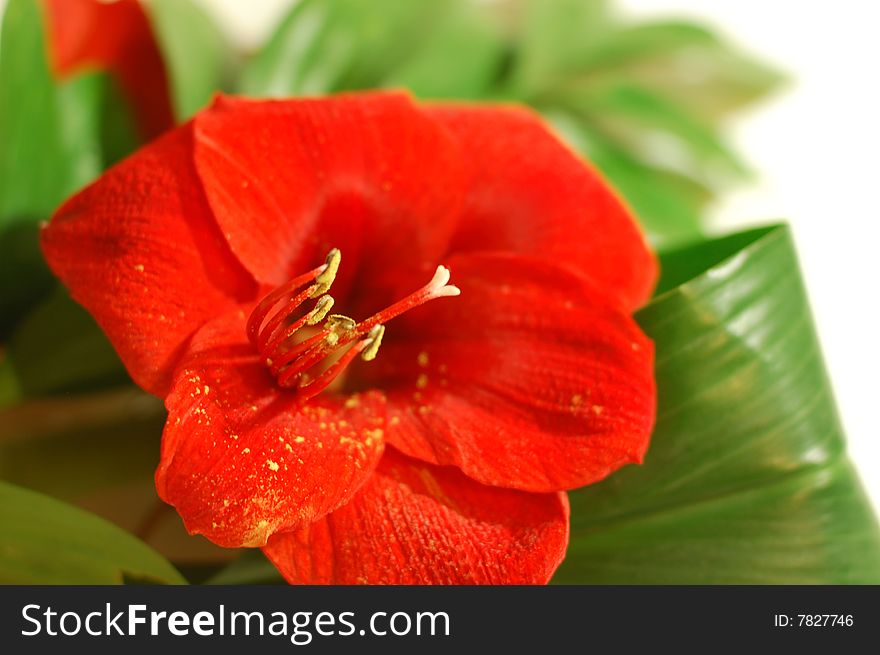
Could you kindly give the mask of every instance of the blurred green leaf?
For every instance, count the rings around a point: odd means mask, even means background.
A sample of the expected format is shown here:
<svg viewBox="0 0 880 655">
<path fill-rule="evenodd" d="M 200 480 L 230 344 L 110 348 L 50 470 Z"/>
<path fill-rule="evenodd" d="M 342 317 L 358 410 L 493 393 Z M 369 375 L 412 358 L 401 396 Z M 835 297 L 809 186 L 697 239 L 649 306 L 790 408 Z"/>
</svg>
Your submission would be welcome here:
<svg viewBox="0 0 880 655">
<path fill-rule="evenodd" d="M 4 482 L 0 482 L 0 582 L 7 584 L 103 584 L 122 583 L 125 578 L 159 583 L 182 584 L 186 582 L 169 562 L 137 539 L 103 519 L 45 496 Z"/>
<path fill-rule="evenodd" d="M 100 171 L 100 153 L 98 147 L 98 108 L 101 98 L 102 86 L 98 76 L 81 76 L 60 85 L 53 80 L 48 66 L 40 5 L 32 0 L 9 0 L 5 11 L 0 39 L 0 229 L 14 221 L 44 219 L 70 193 L 93 178 Z"/>
<path fill-rule="evenodd" d="M 244 549 L 238 558 L 205 581 L 206 584 L 217 585 L 263 584 L 284 584 L 284 581 L 277 569 L 268 561 L 260 549 Z"/>
<path fill-rule="evenodd" d="M 383 86 L 407 88 L 423 98 L 480 99 L 493 93 L 500 73 L 505 52 L 505 43 L 498 26 L 490 20 L 489 15 L 479 7 L 463 2 L 450 3 L 450 9 L 439 17 L 418 49 L 396 69 L 383 79 Z"/>
<path fill-rule="evenodd" d="M 672 253 L 665 258 L 664 291 L 636 316 L 655 344 L 659 409 L 655 432 L 644 465 L 628 467 L 598 484 L 572 493 L 572 536 L 567 558 L 554 580 L 558 582 L 687 584 L 692 583 L 880 583 L 880 531 L 870 506 L 845 455 L 844 439 L 819 349 L 788 228 L 778 227 L 738 235 Z"/>
<path fill-rule="evenodd" d="M 617 38 L 624 42 L 610 44 L 609 51 L 597 53 L 588 73 L 593 83 L 601 85 L 622 78 L 674 100 L 677 104 L 702 120 L 717 123 L 732 113 L 780 88 L 788 80 L 783 73 L 727 43 L 705 27 L 682 23 L 652 23 L 631 28 L 632 32 L 643 33 L 637 38 L 628 30 L 620 32 Z M 640 39 L 643 50 L 638 49 Z M 669 40 L 663 48 L 665 37 Z"/>
<path fill-rule="evenodd" d="M 159 452 L 159 444 L 166 415 L 161 401 L 133 387 L 124 386 L 109 391 L 71 394 L 60 397 L 32 399 L 0 411 L 0 479 L 29 488 L 72 503 L 123 486 L 142 482 L 151 487 Z"/>
<path fill-rule="evenodd" d="M 613 24 L 609 0 L 522 0 L 512 6 L 516 14 L 511 17 L 514 28 L 515 61 L 510 80 L 513 95 L 528 101 L 541 96 L 544 91 L 561 83 L 574 66 L 574 62 L 582 61 L 600 43 L 606 38 Z"/>
<path fill-rule="evenodd" d="M 70 390 L 83 391 L 126 381 L 128 377 L 121 362 L 103 333 L 88 313 L 70 298 L 66 290 L 59 286 L 46 301 L 41 304 L 19 324 L 8 343 L 7 355 L 23 395 L 36 396 Z"/>
<path fill-rule="evenodd" d="M 303 0 L 297 3 L 281 23 L 263 50 L 244 68 L 241 85 L 244 94 L 262 96 L 314 95 L 333 91 L 379 87 L 388 76 L 410 58 L 420 45 L 426 41 L 431 30 L 456 5 L 455 0 L 315 0 Z"/>
<path fill-rule="evenodd" d="M 21 398 L 21 392 L 15 372 L 5 354 L 0 350 L 0 411 L 19 402 Z"/>
<path fill-rule="evenodd" d="M 46 297 L 56 285 L 55 279 L 44 262 L 39 245 L 39 227 L 33 220 L 13 220 L 10 225 L 0 228 L 0 343 L 5 342 L 19 320 L 40 301 Z"/>
<path fill-rule="evenodd" d="M 579 60 L 567 62 L 565 67 L 580 73 L 591 70 L 599 71 L 633 65 L 688 48 L 722 45 L 716 35 L 704 26 L 684 21 L 659 21 L 638 24 L 617 26 L 606 34 Z"/>
<path fill-rule="evenodd" d="M 676 170 L 709 184 L 716 179 L 742 178 L 748 176 L 748 170 L 731 148 L 726 144 L 719 131 L 669 100 L 643 87 L 621 82 L 614 85 L 559 99 L 559 103 L 596 130 L 600 131 L 626 151 L 642 162 Z"/>
<path fill-rule="evenodd" d="M 190 0 L 153 0 L 146 6 L 169 73 L 177 121 L 185 120 L 208 103 L 214 93 L 224 86 L 229 64 L 228 58 L 229 54 L 224 37 L 209 15 Z"/>
<path fill-rule="evenodd" d="M 115 79 L 107 74 L 99 73 L 103 86 L 103 91 L 100 107 L 101 116 L 99 137 L 103 168 L 109 167 L 135 151 L 141 143 L 141 138 L 135 118 L 129 108 L 129 103 Z"/>
</svg>

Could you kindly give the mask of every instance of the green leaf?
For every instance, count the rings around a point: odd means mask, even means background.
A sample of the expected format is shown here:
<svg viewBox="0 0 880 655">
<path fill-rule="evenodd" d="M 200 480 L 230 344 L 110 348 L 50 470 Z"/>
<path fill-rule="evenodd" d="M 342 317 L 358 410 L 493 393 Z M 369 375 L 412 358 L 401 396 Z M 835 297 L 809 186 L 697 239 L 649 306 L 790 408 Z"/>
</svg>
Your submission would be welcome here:
<svg viewBox="0 0 880 655">
<path fill-rule="evenodd" d="M 655 431 L 644 465 L 625 468 L 600 483 L 572 493 L 572 535 L 568 555 L 556 578 L 556 582 L 677 584 L 698 583 L 880 583 L 880 529 L 846 456 L 842 431 L 816 337 L 788 228 L 775 226 L 680 250 L 664 258 L 663 290 L 636 318 L 655 343 L 659 411 Z"/>
<path fill-rule="evenodd" d="M 671 100 L 653 92 L 647 88 L 624 82 L 618 82 L 610 86 L 579 93 L 560 99 L 562 105 L 644 162 L 680 171 L 697 179 L 704 179 L 708 182 L 718 179 L 748 177 L 749 171 L 717 130 Z"/>
<path fill-rule="evenodd" d="M 9 341 L 7 355 L 22 393 L 28 397 L 73 390 L 81 391 L 126 381 L 127 375 L 121 362 L 103 333 L 88 313 L 70 298 L 66 290 L 59 286 L 46 301 L 41 304 L 19 324 Z"/>
<path fill-rule="evenodd" d="M 37 224 L 28 220 L 14 221 L 5 228 L 0 227 L 0 343 L 5 342 L 19 320 L 41 300 L 45 298 L 56 285 L 55 280 L 45 263 L 39 245 L 39 228 Z"/>
<path fill-rule="evenodd" d="M 263 554 L 261 550 L 255 549 L 247 549 L 235 560 L 204 582 L 207 584 L 216 585 L 265 584 L 283 584 L 284 581 L 279 572 Z"/>
<path fill-rule="evenodd" d="M 103 167 L 107 168 L 135 151 L 141 143 L 141 138 L 135 117 L 130 109 L 130 105 L 118 83 L 109 74 L 100 73 L 103 84 L 103 92 L 100 107 L 100 131 L 99 136 Z"/>
<path fill-rule="evenodd" d="M 102 86 L 100 78 L 93 75 L 81 76 L 60 85 L 53 80 L 47 60 L 40 4 L 31 0 L 10 0 L 6 7 L 0 39 L 0 229 L 14 222 L 44 220 L 67 195 L 93 178 L 100 171 L 100 152 L 98 146 L 98 107 L 101 100 Z"/>
<path fill-rule="evenodd" d="M 347 89 L 364 89 L 380 86 L 387 76 L 409 58 L 425 40 L 433 27 L 454 5 L 453 0 L 303 0 L 296 3 L 259 55 L 246 66 L 243 72 L 241 87 L 245 94 L 263 96 L 311 95 Z"/>
<path fill-rule="evenodd" d="M 564 80 L 565 72 L 572 68 L 573 62 L 581 60 L 605 38 L 613 23 L 608 0 L 523 0 L 519 16 L 514 17 L 516 27 L 515 48 L 515 64 L 511 74 L 512 94 L 530 100 L 540 96 L 545 89 L 552 88 Z"/>
<path fill-rule="evenodd" d="M 490 20 L 487 13 L 467 2 L 456 2 L 441 16 L 416 52 L 382 80 L 383 86 L 407 88 L 415 94 L 424 98 L 479 99 L 492 94 L 500 72 L 505 51 L 505 44 L 498 26 Z"/>
<path fill-rule="evenodd" d="M 652 60 L 684 49 L 702 47 L 707 45 L 720 46 L 720 42 L 714 34 L 703 26 L 683 21 L 657 21 L 639 24 L 622 26 L 610 31 L 581 60 L 568 63 L 569 68 L 582 72 L 587 69 L 601 70 L 613 67 L 631 66 L 634 64 Z"/>
<path fill-rule="evenodd" d="M 228 51 L 223 35 L 209 16 L 191 0 L 153 0 L 146 6 L 170 77 L 176 116 L 179 122 L 185 120 L 208 103 L 214 93 L 223 87 L 229 66 Z"/>
<path fill-rule="evenodd" d="M 619 33 L 607 52 L 598 53 L 590 75 L 597 84 L 625 77 L 630 81 L 676 101 L 680 106 L 705 121 L 716 122 L 779 89 L 788 79 L 782 72 L 729 44 L 704 27 L 689 24 L 673 23 L 638 26 Z"/>
<path fill-rule="evenodd" d="M 94 515 L 39 494 L 0 481 L 0 582 L 7 584 L 102 584 L 121 583 L 126 579 L 182 585 L 185 581 L 170 563 L 136 538 Z"/>
<path fill-rule="evenodd" d="M 132 387 L 123 386 L 109 391 L 70 394 L 51 398 L 29 399 L 14 406 L 0 410 L 0 479 L 73 503 L 137 485 L 152 490 L 154 470 L 158 462 L 160 440 L 166 416 L 162 401 Z M 131 507 L 128 515 L 135 514 Z"/>
</svg>

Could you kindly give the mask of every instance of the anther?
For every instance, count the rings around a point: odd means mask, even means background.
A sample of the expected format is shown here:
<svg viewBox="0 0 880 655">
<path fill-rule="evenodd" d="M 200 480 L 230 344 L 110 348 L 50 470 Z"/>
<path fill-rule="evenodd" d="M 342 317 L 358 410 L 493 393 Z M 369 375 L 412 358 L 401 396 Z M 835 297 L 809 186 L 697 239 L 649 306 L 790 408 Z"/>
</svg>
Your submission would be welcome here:
<svg viewBox="0 0 880 655">
<path fill-rule="evenodd" d="M 367 345 L 361 354 L 361 359 L 364 361 L 372 361 L 376 357 L 384 335 L 385 330 L 384 325 L 378 324 L 371 329 L 366 340 L 368 343 Z"/>
<path fill-rule="evenodd" d="M 312 299 L 325 293 L 331 286 L 337 274 L 341 260 L 341 253 L 339 249 L 333 248 L 326 257 L 324 270 L 315 278 L 317 284 L 316 289 L 312 291 L 311 295 Z"/>
<path fill-rule="evenodd" d="M 319 298 L 314 309 L 309 313 L 306 324 L 310 326 L 316 325 L 322 321 L 333 306 L 334 304 L 334 300 L 332 296 L 326 295 Z"/>
</svg>

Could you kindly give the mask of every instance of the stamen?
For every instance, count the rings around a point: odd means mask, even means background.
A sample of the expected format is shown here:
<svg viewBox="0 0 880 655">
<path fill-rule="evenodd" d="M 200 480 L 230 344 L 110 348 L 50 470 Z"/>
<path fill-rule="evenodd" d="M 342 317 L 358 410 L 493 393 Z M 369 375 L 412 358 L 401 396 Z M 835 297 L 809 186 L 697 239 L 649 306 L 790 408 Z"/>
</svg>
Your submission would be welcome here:
<svg viewBox="0 0 880 655">
<path fill-rule="evenodd" d="M 383 325 L 379 324 L 374 327 L 370 332 L 367 340 L 369 344 L 364 350 L 361 355 L 362 361 L 372 361 L 376 357 L 384 335 L 385 329 Z"/>
<path fill-rule="evenodd" d="M 306 324 L 310 326 L 316 325 L 322 321 L 334 304 L 334 297 L 327 295 L 320 297 L 314 309 L 309 314 Z"/>
<path fill-rule="evenodd" d="M 326 258 L 324 270 L 315 278 L 317 285 L 316 289 L 311 293 L 313 298 L 317 297 L 325 293 L 330 287 L 335 279 L 341 260 L 341 251 L 334 247 L 328 254 Z"/>
<path fill-rule="evenodd" d="M 313 397 L 328 387 L 358 354 L 365 361 L 372 361 L 376 357 L 384 335 L 386 322 L 413 308 L 436 298 L 457 296 L 461 293 L 458 287 L 449 284 L 450 272 L 445 266 L 438 266 L 431 280 L 419 290 L 359 323 L 352 318 L 341 314 L 329 314 L 335 300 L 326 294 L 335 278 L 341 261 L 341 252 L 334 248 L 328 254 L 324 264 L 292 280 L 270 293 L 256 306 L 247 323 L 247 333 L 275 377 L 280 387 L 294 389 L 304 400 Z M 311 298 L 318 298 L 313 308 L 291 323 L 292 318 L 302 303 Z M 296 333 L 305 326 L 317 326 L 323 322 L 319 331 L 301 339 L 296 339 Z"/>
</svg>

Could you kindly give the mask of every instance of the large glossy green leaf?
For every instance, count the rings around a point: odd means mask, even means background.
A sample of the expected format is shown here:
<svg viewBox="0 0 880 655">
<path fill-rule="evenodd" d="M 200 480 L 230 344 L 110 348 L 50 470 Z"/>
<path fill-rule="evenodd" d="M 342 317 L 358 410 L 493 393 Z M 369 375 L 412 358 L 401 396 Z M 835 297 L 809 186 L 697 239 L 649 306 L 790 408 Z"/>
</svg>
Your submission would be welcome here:
<svg viewBox="0 0 880 655">
<path fill-rule="evenodd" d="M 555 579 L 559 582 L 630 583 L 880 583 L 880 532 L 873 512 L 846 457 L 843 435 L 821 356 L 788 228 L 777 227 L 746 233 L 675 252 L 664 258 L 664 278 L 660 294 L 638 314 L 639 323 L 655 342 L 659 409 L 655 432 L 644 465 L 625 468 L 603 482 L 570 494 L 572 505 L 572 538 L 566 560 Z"/>
<path fill-rule="evenodd" d="M 101 160 L 98 145 L 98 108 L 102 98 L 102 81 L 98 75 L 79 76 L 62 84 L 56 83 L 49 70 L 40 5 L 32 0 L 10 0 L 4 13 L 0 46 L 0 229 L 16 221 L 45 219 L 62 199 L 99 173 Z"/>
<path fill-rule="evenodd" d="M 186 582 L 169 562 L 137 539 L 108 522 L 89 513 L 37 493 L 0 481 L 0 582 L 8 584 L 103 584 L 120 583 L 127 579 L 175 584 Z"/>
<path fill-rule="evenodd" d="M 214 93 L 223 87 L 229 64 L 229 52 L 222 34 L 209 16 L 191 0 L 152 0 L 146 7 L 169 73 L 176 118 L 181 122 L 207 104 Z"/>
</svg>

